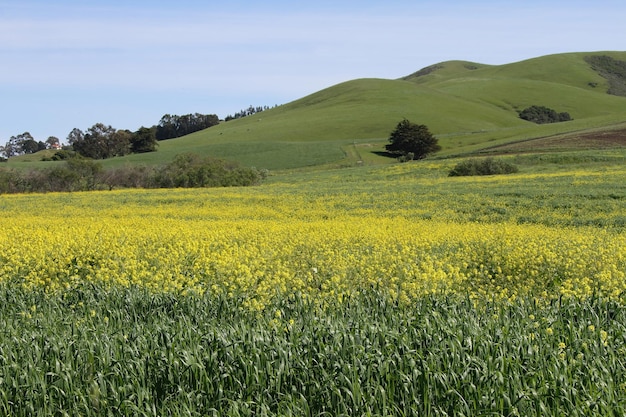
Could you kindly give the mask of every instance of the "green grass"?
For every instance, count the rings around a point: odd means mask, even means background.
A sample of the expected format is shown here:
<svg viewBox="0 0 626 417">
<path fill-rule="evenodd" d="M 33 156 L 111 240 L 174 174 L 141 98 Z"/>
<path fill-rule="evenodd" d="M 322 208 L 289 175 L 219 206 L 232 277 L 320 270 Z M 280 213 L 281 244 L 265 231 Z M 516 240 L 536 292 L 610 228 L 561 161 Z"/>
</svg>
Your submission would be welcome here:
<svg viewBox="0 0 626 417">
<path fill-rule="evenodd" d="M 461 297 L 427 297 L 408 307 L 392 306 L 377 292 L 365 293 L 333 309 L 314 310 L 295 299 L 278 304 L 267 315 L 251 316 L 243 313 L 237 300 L 192 296 L 153 295 L 136 289 L 104 291 L 94 287 L 78 289 L 53 297 L 35 292 L 0 287 L 2 338 L 0 368 L 0 414 L 14 416 L 51 415 L 116 416 L 194 415 L 217 416 L 355 416 L 521 415 L 526 416 L 569 415 L 592 416 L 623 415 L 626 411 L 626 369 L 622 364 L 626 338 L 626 310 L 619 304 L 600 299 L 539 304 L 528 299 L 508 304 L 476 304 Z"/>
<path fill-rule="evenodd" d="M 589 55 L 607 55 L 626 61 L 626 52 L 595 52 L 551 55 L 505 65 L 495 66 L 459 61 L 441 62 L 438 68 L 426 75 L 412 76 L 397 80 L 375 79 L 361 79 L 344 82 L 275 108 L 241 119 L 230 121 L 185 137 L 161 142 L 157 152 L 111 159 L 104 162 L 107 167 L 128 164 L 162 164 L 171 160 L 176 154 L 190 152 L 236 160 L 246 165 L 273 170 L 291 169 L 315 166 L 329 167 L 355 165 L 359 159 L 346 158 L 346 147 L 355 144 L 375 144 L 378 150 L 383 150 L 390 133 L 403 118 L 425 125 L 438 137 L 443 148 L 438 156 L 460 155 L 479 151 L 485 148 L 517 141 L 608 127 L 626 121 L 626 98 L 607 94 L 608 82 L 589 67 L 584 58 Z M 543 105 L 571 115 L 575 121 L 540 126 L 519 119 L 517 112 L 531 105 Z M 43 166 L 36 162 L 18 163 L 22 158 L 18 158 L 8 166 Z M 368 164 L 387 163 L 387 157 L 367 158 Z"/>
</svg>

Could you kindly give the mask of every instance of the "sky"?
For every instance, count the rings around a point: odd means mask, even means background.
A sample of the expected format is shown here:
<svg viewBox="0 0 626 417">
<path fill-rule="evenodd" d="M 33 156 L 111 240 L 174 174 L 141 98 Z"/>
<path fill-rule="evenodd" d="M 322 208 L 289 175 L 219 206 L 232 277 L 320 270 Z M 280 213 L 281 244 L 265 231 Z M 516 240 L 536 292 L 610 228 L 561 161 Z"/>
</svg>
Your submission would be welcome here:
<svg viewBox="0 0 626 417">
<path fill-rule="evenodd" d="M 430 65 L 449 60 L 465 60 L 484 64 L 499 65 L 556 53 L 626 50 L 626 4 L 623 0 L 567 1 L 532 0 L 509 2 L 490 0 L 386 0 L 250 1 L 176 0 L 0 0 L 0 145 L 25 131 L 41 142 L 54 135 L 64 143 L 73 127 L 85 130 L 97 123 L 134 131 L 140 127 L 156 125 L 164 114 L 217 114 L 221 119 L 250 106 L 271 106 L 284 104 L 342 82 L 360 78 L 397 79 Z"/>
</svg>

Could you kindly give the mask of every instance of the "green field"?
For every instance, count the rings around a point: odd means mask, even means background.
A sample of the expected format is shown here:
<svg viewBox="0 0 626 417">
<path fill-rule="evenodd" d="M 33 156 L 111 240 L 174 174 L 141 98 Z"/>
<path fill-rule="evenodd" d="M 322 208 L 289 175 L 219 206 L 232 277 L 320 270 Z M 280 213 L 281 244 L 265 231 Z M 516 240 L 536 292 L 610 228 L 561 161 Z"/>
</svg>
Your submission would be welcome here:
<svg viewBox="0 0 626 417">
<path fill-rule="evenodd" d="M 467 298 L 427 297 L 409 307 L 397 307 L 374 295 L 365 295 L 332 311 L 319 312 L 298 304 L 284 305 L 278 325 L 275 313 L 257 317 L 241 313 L 241 306 L 233 300 L 146 294 L 138 290 L 109 292 L 87 289 L 51 299 L 42 293 L 2 289 L 2 384 L 0 388 L 0 410 L 4 415 L 177 416 L 349 416 L 360 415 L 383 416 L 495 415 L 546 416 L 619 416 L 626 412 L 626 369 L 623 362 L 626 334 L 624 305 L 606 300 L 566 301 L 537 306 L 531 299 L 506 305 L 492 302 L 477 309 Z"/>
<path fill-rule="evenodd" d="M 585 53 L 549 56 L 498 67 L 454 60 L 398 80 L 363 79 L 346 82 L 276 108 L 161 144 L 157 152 L 103 161 L 105 167 L 165 163 L 183 151 L 215 156 L 271 170 L 264 184 L 252 187 L 200 189 L 163 189 L 3 195 L 0 203 L 0 413 L 10 416 L 623 416 L 626 410 L 626 98 L 608 95 L 606 82 L 584 62 Z M 429 159 L 401 164 L 381 155 L 389 133 L 402 118 L 429 125 L 444 149 Z M 487 155 L 498 157 L 518 167 L 517 174 L 450 178 L 448 173 L 458 162 Z M 545 105 L 571 114 L 575 121 L 541 126 L 519 120 L 517 110 L 530 105 Z M 33 155 L 9 160 L 8 167 L 47 167 Z M 623 59 L 626 53 L 600 53 Z"/>
<path fill-rule="evenodd" d="M 436 416 L 440 415 L 615 416 L 626 413 L 626 312 L 623 292 L 602 288 L 625 288 L 626 252 L 620 243 L 626 229 L 626 152 L 622 149 L 520 155 L 506 157 L 520 167 L 520 173 L 504 176 L 451 178 L 446 175 L 457 159 L 273 175 L 265 185 L 233 189 L 116 191 L 5 196 L 0 207 L 5 229 L 0 308 L 0 414 L 15 416 L 91 415 L 338 416 Z M 206 285 L 235 282 L 248 276 L 205 275 L 200 256 L 203 241 L 220 232 L 225 237 L 210 244 L 206 266 L 226 253 L 237 267 L 295 268 L 312 261 L 322 271 L 344 263 L 344 256 L 354 256 L 351 279 L 365 279 L 390 265 L 378 253 L 392 254 L 440 227 L 445 239 L 405 259 L 420 265 L 433 256 L 433 276 L 466 262 L 469 278 L 460 289 L 410 298 L 410 302 L 390 296 L 391 287 L 361 287 L 337 300 L 323 290 L 335 274 L 306 291 L 321 289 L 316 303 L 290 290 L 269 300 L 261 309 L 251 309 L 250 296 L 264 287 L 263 280 L 231 292 L 181 293 L 135 285 L 103 285 L 92 275 L 132 277 L 132 254 L 137 250 L 139 262 L 159 262 L 153 273 L 178 279 L 206 280 Z M 567 286 L 572 278 L 597 288 L 581 296 L 570 296 L 583 288 Z M 531 275 L 509 263 L 519 261 L 540 272 L 528 288 Z M 45 290 L 50 287 L 56 279 L 70 279 L 64 291 Z M 249 250 L 260 251 L 261 258 L 251 258 Z M 494 239 L 482 240 L 485 232 L 494 234 Z M 385 242 L 367 239 L 380 234 Z M 499 268 L 514 277 L 497 275 Z M 62 269 L 65 258 L 71 271 Z"/>
</svg>

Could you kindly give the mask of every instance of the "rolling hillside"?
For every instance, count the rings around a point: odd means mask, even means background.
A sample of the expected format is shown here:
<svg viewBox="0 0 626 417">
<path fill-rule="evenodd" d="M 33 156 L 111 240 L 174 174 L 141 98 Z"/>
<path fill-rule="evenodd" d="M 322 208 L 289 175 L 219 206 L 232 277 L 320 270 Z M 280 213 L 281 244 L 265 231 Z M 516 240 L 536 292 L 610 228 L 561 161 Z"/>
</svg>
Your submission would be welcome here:
<svg viewBox="0 0 626 417">
<path fill-rule="evenodd" d="M 513 142 L 613 126 L 626 122 L 626 97 L 607 95 L 608 81 L 584 59 L 589 56 L 610 56 L 617 60 L 626 61 L 626 52 L 590 52 L 552 55 L 499 66 L 460 61 L 439 63 L 397 80 L 375 79 L 359 79 L 345 82 L 314 93 L 295 101 L 242 119 L 234 120 L 182 138 L 161 142 L 157 152 L 130 156 L 106 161 L 106 166 L 133 163 L 157 163 L 170 160 L 177 154 L 190 151 L 239 161 L 246 165 L 272 169 L 289 169 L 330 164 L 334 166 L 390 162 L 376 153 L 384 149 L 389 134 L 402 118 L 427 125 L 439 139 L 443 149 L 438 155 L 445 156 L 462 154 Z M 520 119 L 517 112 L 532 105 L 543 105 L 571 115 L 574 121 L 540 126 Z"/>
</svg>

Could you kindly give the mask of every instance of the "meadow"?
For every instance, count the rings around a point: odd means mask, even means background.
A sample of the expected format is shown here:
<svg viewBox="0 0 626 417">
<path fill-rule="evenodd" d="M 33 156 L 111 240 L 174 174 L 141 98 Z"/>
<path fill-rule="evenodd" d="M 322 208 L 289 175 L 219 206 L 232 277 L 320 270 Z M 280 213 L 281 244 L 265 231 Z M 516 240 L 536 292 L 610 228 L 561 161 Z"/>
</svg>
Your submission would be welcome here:
<svg viewBox="0 0 626 417">
<path fill-rule="evenodd" d="M 447 177 L 455 159 L 273 175 L 265 185 L 245 188 L 146 190 L 4 195 L 0 203 L 0 415 L 112 415 L 265 415 L 332 416 L 545 415 L 623 415 L 626 411 L 626 313 L 624 295 L 626 288 L 626 153 L 623 149 L 509 157 L 521 169 L 515 175 L 480 177 Z"/>
</svg>

